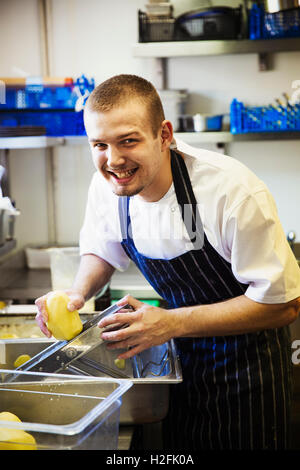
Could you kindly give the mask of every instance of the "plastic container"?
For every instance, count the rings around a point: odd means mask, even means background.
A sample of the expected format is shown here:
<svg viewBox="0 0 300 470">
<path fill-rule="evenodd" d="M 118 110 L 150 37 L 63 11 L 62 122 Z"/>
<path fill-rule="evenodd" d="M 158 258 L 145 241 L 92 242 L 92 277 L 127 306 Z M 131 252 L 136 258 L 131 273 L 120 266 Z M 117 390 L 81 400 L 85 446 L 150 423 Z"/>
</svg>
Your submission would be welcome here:
<svg viewBox="0 0 300 470">
<path fill-rule="evenodd" d="M 185 132 L 198 132 L 217 131 L 221 131 L 222 129 L 223 115 L 219 115 L 199 114 L 194 115 L 185 115 L 179 117 L 180 127 L 180 131 Z"/>
<path fill-rule="evenodd" d="M 149 3 L 144 6 L 146 6 L 147 14 L 151 17 L 163 16 L 167 17 L 171 17 L 173 13 L 173 5 L 167 2 L 161 2 L 157 3 Z"/>
<path fill-rule="evenodd" d="M 63 248 L 49 248 L 50 260 L 50 264 L 52 287 L 53 290 L 61 290 L 70 289 L 73 283 L 79 266 L 80 260 L 79 247 L 67 247 Z M 93 297 L 86 302 L 84 306 L 79 312 L 90 313 L 95 311 L 95 298 Z M 106 284 L 101 291 L 97 294 L 97 298 L 102 296 L 105 292 L 109 285 L 110 284 Z"/>
<path fill-rule="evenodd" d="M 231 102 L 230 111 L 230 129 L 232 134 L 256 132 L 268 132 L 291 131 L 300 131 L 300 104 L 274 107 L 273 106 L 251 107 L 247 107 L 241 102 L 235 99 Z"/>
<path fill-rule="evenodd" d="M 158 90 L 162 103 L 165 115 L 165 118 L 171 121 L 175 132 L 179 129 L 180 125 L 179 119 L 180 115 L 185 114 L 186 105 L 188 96 L 187 92 L 184 90 Z"/>
<path fill-rule="evenodd" d="M 132 385 L 131 381 L 105 378 L 95 378 L 57 374 L 43 374 L 31 372 L 0 370 L 0 411 L 8 411 L 18 416 L 22 422 L 0 421 L 0 428 L 9 428 L 23 430 L 33 436 L 36 442 L 38 450 L 115 450 L 118 446 L 120 411 L 123 395 Z"/>
<path fill-rule="evenodd" d="M 50 253 L 49 251 L 50 247 L 26 247 L 25 249 L 26 263 L 28 268 L 31 269 L 50 269 Z"/>
<path fill-rule="evenodd" d="M 268 13 L 264 11 L 263 5 L 254 4 L 250 10 L 249 15 L 249 36 L 251 40 L 262 39 L 274 39 L 279 38 L 300 37 L 300 8 L 295 8 L 277 12 L 275 13 Z"/>
</svg>

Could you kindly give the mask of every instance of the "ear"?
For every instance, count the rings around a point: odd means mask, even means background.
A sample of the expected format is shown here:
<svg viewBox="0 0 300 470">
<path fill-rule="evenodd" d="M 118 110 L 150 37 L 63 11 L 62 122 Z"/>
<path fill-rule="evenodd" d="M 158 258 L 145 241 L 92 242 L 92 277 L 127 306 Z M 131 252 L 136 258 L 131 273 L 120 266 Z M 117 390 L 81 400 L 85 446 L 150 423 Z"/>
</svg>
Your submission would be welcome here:
<svg viewBox="0 0 300 470">
<path fill-rule="evenodd" d="M 162 147 L 161 150 L 164 151 L 169 148 L 173 139 L 173 128 L 172 124 L 169 120 L 165 120 L 162 122 L 161 129 L 161 143 Z"/>
</svg>

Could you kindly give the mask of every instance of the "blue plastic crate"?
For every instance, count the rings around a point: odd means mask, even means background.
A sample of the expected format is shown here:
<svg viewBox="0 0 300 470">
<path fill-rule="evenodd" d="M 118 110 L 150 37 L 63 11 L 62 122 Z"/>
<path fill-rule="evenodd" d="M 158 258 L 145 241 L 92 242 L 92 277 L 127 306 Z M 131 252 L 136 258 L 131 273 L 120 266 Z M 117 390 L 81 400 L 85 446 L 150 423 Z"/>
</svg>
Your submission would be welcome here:
<svg viewBox="0 0 300 470">
<path fill-rule="evenodd" d="M 30 80 L 23 86 L 14 86 L 10 85 L 6 87 L 6 94 L 5 92 L 6 101 L 4 104 L 0 104 L 0 109 L 26 109 L 30 110 L 43 109 L 74 109 L 76 105 L 77 100 L 83 96 L 87 99 L 88 95 L 92 92 L 95 86 L 94 78 L 89 80 L 83 75 L 82 75 L 73 82 L 72 79 L 66 80 L 64 85 L 51 85 L 42 83 L 42 77 L 33 78 Z"/>
<path fill-rule="evenodd" d="M 24 110 L 16 112 L 12 111 L 7 113 L 3 112 L 0 113 L 0 126 L 44 126 L 46 129 L 46 136 L 63 136 L 86 135 L 83 119 L 83 111 L 76 112 L 72 110 L 70 111 L 51 111 L 47 110 L 43 111 L 35 111 L 35 112 Z"/>
<path fill-rule="evenodd" d="M 263 5 L 254 4 L 249 13 L 249 38 L 253 40 L 258 39 L 274 39 L 283 38 L 300 37 L 300 8 L 296 8 L 273 13 L 268 13 L 264 11 Z"/>
<path fill-rule="evenodd" d="M 234 134 L 258 132 L 268 132 L 291 131 L 300 131 L 300 105 L 277 106 L 247 107 L 241 102 L 235 99 L 231 102 L 230 111 L 230 125 L 231 133 Z"/>
<path fill-rule="evenodd" d="M 78 99 L 81 104 L 82 97 L 86 100 L 88 96 L 95 86 L 94 78 L 89 80 L 83 75 L 74 81 L 65 79 L 65 85 L 44 85 L 41 78 L 33 78 L 26 83 L 26 86 L 21 87 L 17 86 L 8 86 L 6 89 L 6 102 L 0 105 L 0 125 L 5 126 L 45 126 L 47 136 L 86 135 L 83 119 L 83 112 L 82 107 L 76 108 L 76 103 Z M 75 111 L 75 109 L 81 109 L 81 111 Z"/>
</svg>

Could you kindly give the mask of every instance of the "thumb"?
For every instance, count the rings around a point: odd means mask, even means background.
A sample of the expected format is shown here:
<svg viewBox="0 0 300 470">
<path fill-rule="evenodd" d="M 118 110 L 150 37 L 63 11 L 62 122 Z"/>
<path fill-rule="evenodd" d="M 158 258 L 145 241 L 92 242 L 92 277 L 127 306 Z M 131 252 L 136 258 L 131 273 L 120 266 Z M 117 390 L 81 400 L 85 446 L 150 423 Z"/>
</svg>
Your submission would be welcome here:
<svg viewBox="0 0 300 470">
<path fill-rule="evenodd" d="M 117 305 L 122 306 L 126 305 L 127 304 L 131 306 L 135 310 L 136 310 L 142 307 L 143 303 L 135 298 L 128 294 L 117 302 Z"/>
<path fill-rule="evenodd" d="M 67 294 L 69 295 L 70 300 L 67 306 L 68 310 L 71 311 L 78 310 L 84 306 L 85 302 L 85 300 L 81 294 L 71 293 Z"/>
</svg>

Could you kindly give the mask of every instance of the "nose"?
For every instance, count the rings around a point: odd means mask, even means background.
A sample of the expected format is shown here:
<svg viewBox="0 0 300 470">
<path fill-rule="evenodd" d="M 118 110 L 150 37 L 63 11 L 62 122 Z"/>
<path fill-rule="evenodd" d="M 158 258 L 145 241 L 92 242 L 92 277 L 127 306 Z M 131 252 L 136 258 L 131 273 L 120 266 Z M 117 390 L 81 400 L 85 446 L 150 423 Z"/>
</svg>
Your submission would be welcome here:
<svg viewBox="0 0 300 470">
<path fill-rule="evenodd" d="M 111 168 L 111 169 L 115 169 L 124 165 L 125 163 L 125 157 L 120 153 L 118 149 L 112 146 L 108 146 L 107 151 L 106 149 L 107 166 Z"/>
</svg>

